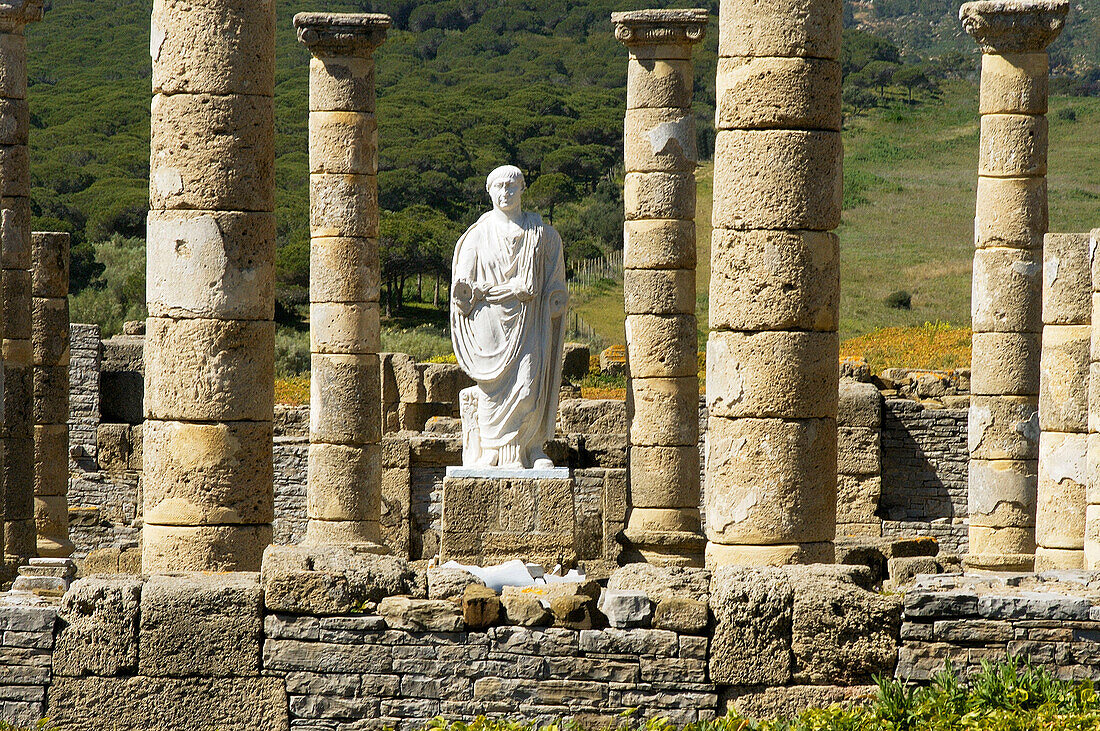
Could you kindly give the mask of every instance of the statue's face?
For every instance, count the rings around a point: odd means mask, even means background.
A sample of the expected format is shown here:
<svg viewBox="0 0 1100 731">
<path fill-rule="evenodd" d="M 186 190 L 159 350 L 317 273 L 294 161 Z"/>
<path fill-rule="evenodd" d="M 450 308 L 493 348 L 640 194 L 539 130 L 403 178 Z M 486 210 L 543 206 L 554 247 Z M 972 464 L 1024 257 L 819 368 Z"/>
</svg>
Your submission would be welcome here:
<svg viewBox="0 0 1100 731">
<path fill-rule="evenodd" d="M 520 210 L 523 190 L 523 182 L 518 179 L 498 179 L 492 183 L 489 189 L 489 193 L 494 206 L 498 210 L 508 213 Z"/>
</svg>

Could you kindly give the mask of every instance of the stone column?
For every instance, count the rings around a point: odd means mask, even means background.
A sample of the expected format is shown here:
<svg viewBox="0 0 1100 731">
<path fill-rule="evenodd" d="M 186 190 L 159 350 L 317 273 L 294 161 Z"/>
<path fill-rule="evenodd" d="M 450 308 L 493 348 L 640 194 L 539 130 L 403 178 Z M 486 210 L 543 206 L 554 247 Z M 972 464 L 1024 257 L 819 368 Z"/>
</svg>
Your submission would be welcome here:
<svg viewBox="0 0 1100 731">
<path fill-rule="evenodd" d="M 26 43 L 22 28 L 28 23 L 40 21 L 43 15 L 43 0 L 15 0 L 0 6 L 0 220 L 0 237 L 2 241 L 3 343 L 3 428 L 0 434 L 4 459 L 0 493 L 3 497 L 3 554 L 6 566 L 0 579 L 13 577 L 15 568 L 36 554 L 34 511 L 31 322 L 31 279 L 30 180 L 28 146 L 29 110 L 27 99 Z"/>
<path fill-rule="evenodd" d="M 837 471 L 839 244 L 831 230 L 839 226 L 842 200 L 841 85 L 841 0 L 726 0 L 721 4 L 717 96 L 709 340 L 707 350 L 707 398 L 709 413 L 706 454 L 707 566 L 832 562 L 835 531 Z"/>
<path fill-rule="evenodd" d="M 383 42 L 391 20 L 387 15 L 303 13 L 294 18 L 299 40 L 311 51 L 309 115 L 311 268 L 310 291 L 311 389 L 307 500 L 308 527 L 305 542 L 311 544 L 372 544 L 380 547 L 381 479 L 381 407 L 379 365 L 380 334 L 379 325 L 380 260 L 378 251 L 377 136 L 373 51 Z"/>
<path fill-rule="evenodd" d="M 693 81 L 692 47 L 705 36 L 708 15 L 705 9 L 688 10 L 646 10 L 612 14 L 616 37 L 629 48 L 627 99 L 624 136 L 626 180 L 626 221 L 624 235 L 624 288 L 629 376 L 628 416 L 630 423 L 628 490 L 630 506 L 625 532 L 636 558 L 659 564 L 702 566 L 704 542 L 700 527 L 698 430 L 699 390 L 696 361 L 696 270 L 695 208 L 696 126 L 692 109 Z"/>
<path fill-rule="evenodd" d="M 1060 33 L 1068 7 L 1067 0 L 983 0 L 963 4 L 959 15 L 967 32 L 977 40 L 983 52 L 980 99 L 981 129 L 972 288 L 973 353 L 969 426 L 969 567 L 990 570 L 1031 570 L 1034 558 L 1038 452 L 1037 418 L 1042 321 L 1041 302 L 1042 245 L 1048 225 L 1046 192 L 1048 63 L 1045 47 Z"/>
<path fill-rule="evenodd" d="M 147 281 L 148 322 L 145 344 L 143 571 L 258 571 L 264 549 L 271 541 L 274 506 L 272 458 L 275 222 L 274 213 L 274 0 L 212 0 L 199 4 L 177 0 L 154 0 L 152 18 L 153 87 Z"/>
<path fill-rule="evenodd" d="M 1086 478 L 1083 549 L 1085 556 L 1085 568 L 1091 570 L 1100 569 L 1100 257 L 1097 250 L 1100 245 L 1100 229 L 1093 229 L 1088 239 L 1088 252 L 1091 275 L 1091 302 L 1089 371 L 1087 405 L 1087 435 Z"/>
<path fill-rule="evenodd" d="M 37 552 L 40 557 L 63 558 L 71 555 L 75 547 L 69 539 L 68 524 L 68 440 L 70 333 L 68 300 L 70 251 L 69 233 L 36 233 L 32 235 L 33 264 L 32 277 L 32 328 L 34 447 L 34 514 L 37 531 Z"/>
<path fill-rule="evenodd" d="M 1045 237 L 1042 300 L 1043 322 L 1038 420 L 1040 428 L 1038 464 L 1035 570 L 1083 569 L 1085 565 L 1084 547 L 1089 373 L 1092 305 L 1088 234 L 1049 234 Z"/>
</svg>

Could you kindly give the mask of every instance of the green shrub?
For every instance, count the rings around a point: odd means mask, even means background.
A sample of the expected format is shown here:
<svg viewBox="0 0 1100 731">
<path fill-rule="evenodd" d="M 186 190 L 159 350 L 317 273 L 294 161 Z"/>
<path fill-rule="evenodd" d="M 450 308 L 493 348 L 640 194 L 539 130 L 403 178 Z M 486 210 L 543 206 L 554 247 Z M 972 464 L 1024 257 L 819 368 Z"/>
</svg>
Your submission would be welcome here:
<svg viewBox="0 0 1100 731">
<path fill-rule="evenodd" d="M 900 309 L 909 310 L 912 306 L 912 298 L 910 292 L 903 290 L 899 290 L 890 293 L 885 299 L 885 305 L 892 309 Z"/>
<path fill-rule="evenodd" d="M 278 327 L 276 331 L 275 340 L 275 365 L 276 375 L 280 377 L 292 377 L 310 373 L 310 345 L 308 332 L 297 331 L 291 328 Z"/>
<path fill-rule="evenodd" d="M 1077 122 L 1077 113 L 1075 107 L 1065 107 L 1060 109 L 1056 113 L 1056 118 L 1061 121 L 1072 122 Z"/>
</svg>

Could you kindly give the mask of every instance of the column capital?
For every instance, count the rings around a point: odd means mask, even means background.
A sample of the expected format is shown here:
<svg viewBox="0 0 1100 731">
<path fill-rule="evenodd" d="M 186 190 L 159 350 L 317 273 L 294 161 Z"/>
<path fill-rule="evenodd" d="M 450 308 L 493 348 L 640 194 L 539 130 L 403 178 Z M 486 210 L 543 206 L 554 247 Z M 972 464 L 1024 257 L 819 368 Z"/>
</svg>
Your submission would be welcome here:
<svg viewBox="0 0 1100 731">
<path fill-rule="evenodd" d="M 692 9 L 645 10 L 612 13 L 611 19 L 615 29 L 615 37 L 626 46 L 680 45 L 690 46 L 702 40 L 705 35 L 708 19 L 708 10 L 700 8 Z"/>
<path fill-rule="evenodd" d="M 41 21 L 44 14 L 44 0 L 0 0 L 0 32 L 12 32 L 29 23 Z"/>
<path fill-rule="evenodd" d="M 391 17 L 385 14 L 363 13 L 359 14 L 345 13 L 324 13 L 311 12 L 297 14 L 293 21 L 298 33 L 298 39 L 315 57 L 354 56 L 369 57 L 386 38 L 386 33 L 392 22 Z"/>
<path fill-rule="evenodd" d="M 975 38 L 984 54 L 1024 53 L 1041 53 L 1061 34 L 1070 5 L 1068 0 L 978 0 L 961 5 L 959 16 L 966 32 Z"/>
</svg>

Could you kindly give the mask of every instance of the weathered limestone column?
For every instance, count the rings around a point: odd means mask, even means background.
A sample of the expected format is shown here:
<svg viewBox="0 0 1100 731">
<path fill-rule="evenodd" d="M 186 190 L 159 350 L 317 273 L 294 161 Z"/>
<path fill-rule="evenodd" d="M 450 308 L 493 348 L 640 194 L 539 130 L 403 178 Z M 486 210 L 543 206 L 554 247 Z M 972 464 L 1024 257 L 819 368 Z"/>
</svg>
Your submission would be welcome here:
<svg viewBox="0 0 1100 731">
<path fill-rule="evenodd" d="M 35 232 L 32 236 L 33 261 L 32 280 L 32 326 L 34 449 L 34 514 L 37 531 L 37 550 L 39 557 L 66 558 L 75 550 L 68 533 L 68 438 L 70 335 L 68 298 L 70 259 L 70 235 L 66 233 L 49 233 Z"/>
<path fill-rule="evenodd" d="M 211 0 L 200 4 L 178 0 L 154 0 L 152 18 L 153 88 L 147 282 L 148 319 L 145 346 L 144 502 L 143 571 L 258 571 L 264 548 L 270 543 L 273 514 L 272 453 L 274 314 L 274 0 Z"/>
<path fill-rule="evenodd" d="M 1088 234 L 1049 234 L 1045 237 L 1042 300 L 1043 322 L 1038 421 L 1042 432 L 1039 438 L 1035 570 L 1083 569 L 1085 565 L 1084 548 L 1089 375 L 1092 295 Z"/>
<path fill-rule="evenodd" d="M 708 15 L 706 9 L 687 10 L 646 10 L 612 14 L 616 37 L 629 48 L 627 102 L 625 122 L 626 218 L 624 237 L 624 298 L 628 352 L 630 441 L 628 484 L 630 506 L 625 533 L 638 559 L 660 564 L 702 566 L 705 541 L 700 528 L 698 431 L 699 387 L 696 366 L 696 271 L 695 208 L 696 126 L 692 109 L 693 85 L 692 47 L 704 37 Z"/>
<path fill-rule="evenodd" d="M 311 51 L 310 86 L 311 280 L 311 402 L 307 497 L 308 526 L 306 544 L 380 544 L 381 484 L 381 408 L 379 366 L 380 333 L 379 328 L 380 263 L 378 250 L 377 137 L 373 51 L 383 42 L 391 20 L 387 15 L 303 13 L 294 18 L 299 40 Z"/>
<path fill-rule="evenodd" d="M 1037 419 L 1042 321 L 1042 245 L 1048 225 L 1046 184 L 1048 59 L 1045 49 L 1061 30 L 1068 7 L 1067 0 L 981 0 L 962 5 L 959 15 L 967 32 L 977 40 L 983 53 L 980 101 L 981 126 L 972 289 L 973 354 L 969 427 L 969 567 L 990 570 L 1031 570 L 1034 561 L 1038 452 Z"/>
<path fill-rule="evenodd" d="M 1094 229 L 1089 236 L 1088 253 L 1091 276 L 1091 325 L 1087 409 L 1087 442 L 1084 538 L 1085 569 L 1100 570 L 1100 257 L 1097 250 L 1100 245 L 1100 229 Z"/>
<path fill-rule="evenodd" d="M 706 455 L 706 566 L 832 562 L 835 531 L 837 471 L 839 244 L 831 230 L 839 226 L 842 200 L 841 85 L 841 0 L 722 0 L 720 18 L 710 302 L 711 333 L 707 349 L 707 398 L 709 413 Z"/>
<path fill-rule="evenodd" d="M 3 427 L 0 438 L 4 459 L 0 494 L 3 498 L 3 554 L 6 567 L 0 578 L 11 578 L 16 567 L 36 555 L 34 508 L 31 324 L 31 241 L 30 180 L 28 147 L 29 115 L 27 96 L 26 43 L 22 28 L 43 18 L 43 0 L 14 0 L 0 6 L 0 208 L 2 252 L 3 332 Z"/>
</svg>

